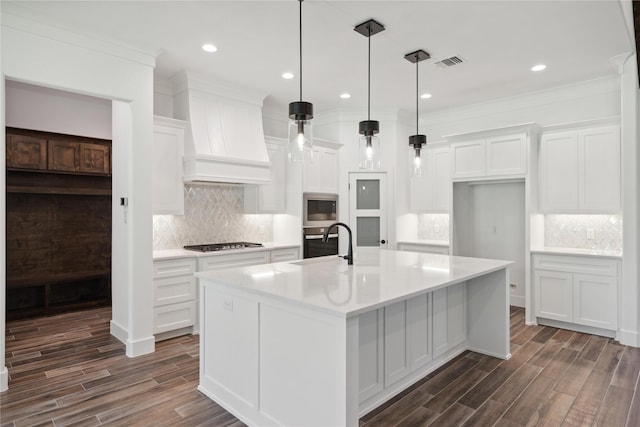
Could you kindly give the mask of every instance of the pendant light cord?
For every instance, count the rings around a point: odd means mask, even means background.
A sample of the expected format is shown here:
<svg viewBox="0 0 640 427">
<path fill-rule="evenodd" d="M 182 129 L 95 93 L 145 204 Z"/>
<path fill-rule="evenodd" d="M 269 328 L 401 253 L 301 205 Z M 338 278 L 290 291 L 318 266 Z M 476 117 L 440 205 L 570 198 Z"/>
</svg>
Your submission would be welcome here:
<svg viewBox="0 0 640 427">
<path fill-rule="evenodd" d="M 419 56 L 420 55 L 416 54 L 416 135 L 420 134 L 419 133 L 419 127 L 418 123 L 419 117 L 418 109 L 419 105 L 419 81 L 418 74 L 419 76 L 418 70 Z"/>
<path fill-rule="evenodd" d="M 299 54 L 300 62 L 299 66 L 300 72 L 299 71 L 300 77 L 299 75 L 300 96 L 300 100 L 302 103 L 302 1 L 304 0 L 299 0 Z"/>
<path fill-rule="evenodd" d="M 371 79 L 371 24 L 369 24 L 368 27 L 368 121 L 370 121 L 370 97 L 371 99 L 370 93 L 371 83 L 370 85 Z"/>
</svg>

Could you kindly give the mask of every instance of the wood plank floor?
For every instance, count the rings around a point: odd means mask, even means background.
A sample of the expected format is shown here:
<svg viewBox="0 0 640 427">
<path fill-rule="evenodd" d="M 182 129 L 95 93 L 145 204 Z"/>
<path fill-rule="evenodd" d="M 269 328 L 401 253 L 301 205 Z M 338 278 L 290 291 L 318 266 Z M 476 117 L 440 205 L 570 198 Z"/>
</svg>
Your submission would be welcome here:
<svg viewBox="0 0 640 427">
<path fill-rule="evenodd" d="M 133 358 L 126 357 L 123 345 L 109 334 L 110 308 L 102 308 L 45 318 L 7 322 L 6 339 L 6 361 L 10 376 L 10 390 L 0 394 L 1 426 L 92 426 L 103 425 L 126 426 L 244 426 L 241 422 L 196 390 L 198 379 L 198 336 L 186 336 L 158 343 L 154 354 Z M 611 339 L 542 326 L 524 326 L 524 310 L 511 308 L 511 347 L 513 358 L 505 361 L 469 352 L 464 353 L 360 420 L 361 426 L 527 426 L 640 426 L 640 397 L 638 387 L 640 367 L 640 349 L 623 346 Z"/>
</svg>

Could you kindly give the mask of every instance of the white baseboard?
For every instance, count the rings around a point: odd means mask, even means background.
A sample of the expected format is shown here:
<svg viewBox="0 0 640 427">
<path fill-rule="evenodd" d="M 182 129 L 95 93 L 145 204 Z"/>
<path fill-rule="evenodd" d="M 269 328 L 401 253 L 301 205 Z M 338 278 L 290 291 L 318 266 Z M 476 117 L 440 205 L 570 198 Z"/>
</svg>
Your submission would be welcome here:
<svg viewBox="0 0 640 427">
<path fill-rule="evenodd" d="M 634 347 L 640 347 L 640 334 L 636 331 L 623 330 L 619 330 L 616 334 L 616 340 L 620 342 L 621 344 Z"/>
<path fill-rule="evenodd" d="M 510 305 L 520 307 L 525 307 L 525 298 L 524 296 L 514 295 L 510 295 Z"/>
<path fill-rule="evenodd" d="M 136 340 L 129 339 L 129 334 L 127 330 L 117 323 L 112 320 L 110 322 L 110 333 L 119 340 L 125 344 L 126 348 L 126 355 L 129 357 L 135 357 L 155 352 L 155 338 L 152 334 L 151 336 Z"/>
<path fill-rule="evenodd" d="M 4 391 L 8 390 L 8 380 L 9 376 L 7 367 L 5 365 L 0 371 L 0 392 L 4 392 Z"/>
</svg>

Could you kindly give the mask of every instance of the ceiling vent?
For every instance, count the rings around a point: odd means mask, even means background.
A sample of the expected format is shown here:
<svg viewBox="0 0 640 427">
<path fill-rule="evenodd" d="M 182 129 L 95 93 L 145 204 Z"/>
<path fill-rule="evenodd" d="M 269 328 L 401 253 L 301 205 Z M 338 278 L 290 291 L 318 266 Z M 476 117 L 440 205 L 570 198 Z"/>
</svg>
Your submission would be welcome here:
<svg viewBox="0 0 640 427">
<path fill-rule="evenodd" d="M 451 67 L 460 64 L 464 62 L 464 60 L 458 56 L 451 56 L 453 57 L 446 58 L 439 61 L 435 62 L 435 65 L 441 67 Z"/>
</svg>

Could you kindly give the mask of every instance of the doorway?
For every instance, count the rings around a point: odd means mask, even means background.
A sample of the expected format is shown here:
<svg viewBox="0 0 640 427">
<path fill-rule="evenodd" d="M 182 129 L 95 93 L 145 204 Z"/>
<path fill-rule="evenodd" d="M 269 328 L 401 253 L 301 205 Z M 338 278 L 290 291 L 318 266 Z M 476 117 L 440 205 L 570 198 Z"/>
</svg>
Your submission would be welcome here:
<svg viewBox="0 0 640 427">
<path fill-rule="evenodd" d="M 349 173 L 349 216 L 353 234 L 353 242 L 356 247 L 388 247 L 387 230 L 387 173 Z"/>
</svg>

